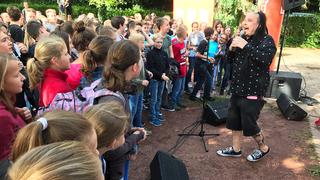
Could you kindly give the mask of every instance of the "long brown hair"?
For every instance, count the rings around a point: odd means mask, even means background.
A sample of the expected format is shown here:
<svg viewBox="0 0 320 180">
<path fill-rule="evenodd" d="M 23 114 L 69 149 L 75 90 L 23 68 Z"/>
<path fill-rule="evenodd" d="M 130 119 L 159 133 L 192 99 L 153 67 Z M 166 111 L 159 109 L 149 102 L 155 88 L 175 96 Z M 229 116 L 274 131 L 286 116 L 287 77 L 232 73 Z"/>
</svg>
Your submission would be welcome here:
<svg viewBox="0 0 320 180">
<path fill-rule="evenodd" d="M 123 40 L 113 44 L 110 48 L 108 54 L 107 59 L 104 70 L 104 75 L 106 88 L 113 91 L 124 91 L 126 82 L 125 77 L 125 72 L 127 68 L 136 63 L 139 63 L 140 57 L 140 51 L 138 46 L 134 43 L 128 40 Z"/>
<path fill-rule="evenodd" d="M 16 58 L 10 55 L 4 54 L 1 53 L 0 56 L 0 102 L 4 104 L 7 109 L 15 116 L 17 113 L 14 106 L 14 100 L 16 99 L 10 99 L 16 97 L 10 97 L 5 93 L 4 88 L 4 84 L 6 73 L 7 73 L 8 63 L 9 60 L 16 60 Z"/>
<path fill-rule="evenodd" d="M 42 130 L 43 126 L 39 121 L 35 121 L 20 129 L 18 133 L 12 149 L 12 161 L 14 161 L 22 155 L 28 151 L 38 146 L 49 144 L 55 142 L 70 140 L 83 141 L 87 139 L 93 131 L 93 127 L 82 115 L 72 112 L 59 111 L 55 112 L 50 112 L 46 113 L 43 117 L 47 120 L 48 126 L 46 129 Z"/>
<path fill-rule="evenodd" d="M 97 36 L 97 37 L 93 39 L 90 43 L 88 47 L 88 50 L 84 51 L 83 58 L 82 71 L 86 77 L 90 80 L 91 78 L 91 72 L 95 70 L 98 66 L 99 65 L 104 65 L 105 62 L 107 57 L 110 46 L 114 43 L 114 40 L 109 37 L 105 36 Z"/>
</svg>

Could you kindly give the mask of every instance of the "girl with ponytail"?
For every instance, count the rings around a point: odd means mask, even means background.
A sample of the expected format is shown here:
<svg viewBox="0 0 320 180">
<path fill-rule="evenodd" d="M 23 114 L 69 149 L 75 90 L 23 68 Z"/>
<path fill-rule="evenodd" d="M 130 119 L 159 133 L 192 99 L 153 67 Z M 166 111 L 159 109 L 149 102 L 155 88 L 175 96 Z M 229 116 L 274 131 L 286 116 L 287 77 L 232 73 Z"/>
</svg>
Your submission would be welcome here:
<svg viewBox="0 0 320 180">
<path fill-rule="evenodd" d="M 91 83 L 96 80 L 101 78 L 103 74 L 103 67 L 105 63 L 108 53 L 110 47 L 114 42 L 114 40 L 109 37 L 105 36 L 98 36 L 92 40 L 88 47 L 88 50 L 84 51 L 83 55 L 82 72 L 84 75 L 84 77 L 82 77 L 80 83 L 82 88 L 83 87 L 90 86 Z"/>
<path fill-rule="evenodd" d="M 35 147 L 53 143 L 56 142 L 71 140 L 85 142 L 88 146 L 93 152 L 97 153 L 97 137 L 93 125 L 88 121 L 81 115 L 73 112 L 60 111 L 58 112 L 47 112 L 44 116 L 22 128 L 17 135 L 17 136 L 12 148 L 12 161 L 15 161 L 21 156 Z"/>
<path fill-rule="evenodd" d="M 74 47 L 78 52 L 78 58 L 74 61 L 72 63 L 69 70 L 65 71 L 68 75 L 67 81 L 70 85 L 72 89 L 76 89 L 80 84 L 80 81 L 83 76 L 83 74 L 81 70 L 84 59 L 83 55 L 86 50 L 88 50 L 88 47 L 91 41 L 96 37 L 96 33 L 92 30 L 90 28 L 86 27 L 83 21 L 79 21 L 75 23 L 73 27 L 74 31 L 72 38 L 72 43 Z"/>
<path fill-rule="evenodd" d="M 127 94 L 135 92 L 130 81 L 139 76 L 143 62 L 140 55 L 140 51 L 138 45 L 128 40 L 123 40 L 115 43 L 110 47 L 104 69 L 103 77 L 99 88 L 105 88 L 112 91 L 120 94 L 125 97 L 125 103 L 119 97 L 111 96 L 105 96 L 98 99 L 98 104 L 108 102 L 114 101 L 118 101 L 127 114 L 131 113 L 130 112 L 129 105 Z M 106 175 L 107 179 L 120 179 L 128 175 L 124 172 L 125 162 L 129 157 L 137 152 L 134 148 L 138 142 L 145 138 L 145 130 L 142 128 L 133 128 L 126 133 L 125 144 L 114 150 L 109 151 L 103 156 L 106 158 L 108 166 Z M 129 169 L 126 167 L 126 171 Z"/>
<path fill-rule="evenodd" d="M 27 63 L 27 70 L 29 75 L 30 87 L 32 89 L 39 88 L 39 107 L 47 107 L 51 102 L 57 93 L 63 93 L 72 91 L 72 89 L 66 81 L 68 75 L 64 72 L 70 68 L 70 56 L 67 49 L 65 42 L 59 37 L 51 35 L 53 36 L 42 38 L 36 45 L 34 58 L 30 59 Z"/>
</svg>

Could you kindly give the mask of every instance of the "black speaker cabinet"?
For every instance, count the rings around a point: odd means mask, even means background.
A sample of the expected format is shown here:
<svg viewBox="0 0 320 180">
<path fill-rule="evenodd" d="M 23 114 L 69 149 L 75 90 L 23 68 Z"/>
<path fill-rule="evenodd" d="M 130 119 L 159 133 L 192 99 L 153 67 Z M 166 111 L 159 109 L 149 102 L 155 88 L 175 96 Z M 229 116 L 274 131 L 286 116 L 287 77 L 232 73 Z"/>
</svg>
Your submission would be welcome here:
<svg viewBox="0 0 320 180">
<path fill-rule="evenodd" d="M 172 155 L 166 152 L 160 151 L 158 151 L 155 156 L 150 165 L 151 176 L 151 180 L 189 180 L 189 176 L 188 175 L 187 170 L 183 162 Z"/>
<path fill-rule="evenodd" d="M 266 93 L 266 97 L 272 97 L 277 98 L 279 97 L 282 92 L 295 100 L 299 100 L 300 88 L 301 90 L 302 77 L 300 73 L 289 72 L 285 72 L 279 71 L 278 75 L 275 71 L 271 71 L 273 72 L 270 72 L 270 81 L 269 86 Z"/>
<path fill-rule="evenodd" d="M 287 11 L 288 10 L 298 7 L 304 4 L 305 4 L 305 0 L 282 0 L 282 8 Z"/>
<path fill-rule="evenodd" d="M 281 94 L 277 100 L 276 101 L 279 108 L 282 113 L 285 117 L 286 119 L 296 121 L 300 121 L 304 119 L 307 115 L 307 111 L 306 113 L 303 109 L 298 106 L 296 102 L 285 94 Z"/>
<path fill-rule="evenodd" d="M 217 100 L 209 102 L 207 102 L 204 106 L 202 117 L 203 121 L 207 123 L 208 124 L 215 126 L 218 126 L 225 123 L 228 116 L 229 105 L 230 103 L 230 99 L 220 99 L 222 100 Z"/>
</svg>

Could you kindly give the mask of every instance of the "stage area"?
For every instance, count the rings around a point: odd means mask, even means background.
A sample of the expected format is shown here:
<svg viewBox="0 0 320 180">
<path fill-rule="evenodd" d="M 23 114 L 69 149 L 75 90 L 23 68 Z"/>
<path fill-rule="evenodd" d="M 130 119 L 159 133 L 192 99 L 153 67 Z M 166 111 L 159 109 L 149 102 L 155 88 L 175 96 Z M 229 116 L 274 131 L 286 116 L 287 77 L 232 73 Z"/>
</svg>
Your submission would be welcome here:
<svg viewBox="0 0 320 180">
<path fill-rule="evenodd" d="M 288 121 L 284 119 L 279 110 L 274 99 L 267 99 L 267 103 L 262 112 L 259 121 L 266 137 L 266 142 L 271 148 L 271 153 L 266 156 L 263 160 L 253 163 L 247 161 L 246 156 L 251 153 L 256 143 L 250 138 L 243 139 L 242 157 L 238 158 L 224 158 L 216 156 L 216 152 L 219 148 L 229 146 L 231 142 L 231 133 L 223 126 L 215 127 L 206 124 L 205 129 L 207 133 L 220 133 L 219 137 L 206 137 L 206 141 L 208 145 L 209 152 L 205 152 L 200 137 L 188 137 L 182 146 L 176 151 L 175 156 L 181 159 L 186 165 L 191 180 L 233 179 L 279 179 L 283 180 L 292 179 L 318 179 L 319 177 L 312 177 L 310 171 L 320 173 L 320 169 L 316 170 L 320 163 L 315 159 L 316 155 L 315 146 L 311 144 L 311 140 L 319 143 L 320 139 L 319 134 L 320 130 L 313 126 L 315 118 L 311 116 L 302 122 L 298 122 Z M 187 109 L 177 112 L 164 112 L 166 117 L 166 121 L 163 126 L 157 128 L 153 128 L 146 122 L 146 127 L 152 130 L 152 135 L 141 145 L 138 160 L 131 162 L 130 179 L 137 180 L 142 180 L 149 179 L 150 170 L 149 165 L 157 150 L 168 150 L 175 145 L 179 133 L 187 126 L 200 119 L 202 110 L 201 103 L 196 103 L 186 100 L 185 103 L 189 106 Z M 304 76 L 307 85 L 306 87 L 307 95 L 320 101 L 320 50 L 293 48 L 285 48 L 280 70 L 299 72 Z M 308 107 L 304 105 L 303 108 L 313 115 L 320 116 L 320 105 Z M 144 113 L 144 119 L 147 119 L 147 113 Z M 194 131 L 199 133 L 199 128 Z"/>
</svg>

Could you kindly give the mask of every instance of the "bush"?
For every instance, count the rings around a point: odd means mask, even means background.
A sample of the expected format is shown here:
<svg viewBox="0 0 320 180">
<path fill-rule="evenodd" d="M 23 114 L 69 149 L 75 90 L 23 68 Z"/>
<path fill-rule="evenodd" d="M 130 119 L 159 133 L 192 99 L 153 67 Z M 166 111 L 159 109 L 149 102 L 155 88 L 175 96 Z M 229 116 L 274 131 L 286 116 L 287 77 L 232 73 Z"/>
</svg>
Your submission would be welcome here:
<svg viewBox="0 0 320 180">
<path fill-rule="evenodd" d="M 40 3 L 29 3 L 29 7 L 33 8 L 38 11 L 41 11 L 43 15 L 44 14 L 46 9 L 55 9 L 58 13 L 58 5 L 55 3 L 44 3 L 38 2 Z M 91 12 L 96 13 L 96 8 L 93 6 L 88 6 L 90 5 L 85 6 L 76 4 L 74 5 L 73 6 L 73 16 L 76 17 L 80 15 L 80 14 L 87 13 Z M 12 6 L 17 6 L 21 11 L 23 8 L 23 7 L 22 3 L 15 3 L 11 4 L 0 4 L 0 13 L 3 12 L 5 12 L 7 7 Z"/>
<path fill-rule="evenodd" d="M 320 14 L 311 14 L 297 13 L 289 16 L 289 20 L 287 29 L 286 38 L 286 46 L 295 47 L 319 48 L 320 48 Z"/>
</svg>

